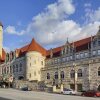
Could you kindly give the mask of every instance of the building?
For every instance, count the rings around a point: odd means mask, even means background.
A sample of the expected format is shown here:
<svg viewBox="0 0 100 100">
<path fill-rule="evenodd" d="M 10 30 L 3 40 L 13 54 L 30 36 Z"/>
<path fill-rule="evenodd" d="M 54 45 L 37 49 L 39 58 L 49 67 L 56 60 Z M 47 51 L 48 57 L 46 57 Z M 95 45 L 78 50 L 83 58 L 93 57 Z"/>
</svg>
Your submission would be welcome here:
<svg viewBox="0 0 100 100">
<path fill-rule="evenodd" d="M 55 85 L 59 88 L 63 83 L 64 88 L 71 88 L 78 91 L 87 90 L 91 90 L 95 89 L 95 90 L 99 89 L 100 91 L 100 28 L 99 26 L 99 30 L 95 36 L 92 36 L 72 43 L 69 43 L 68 39 L 67 42 L 63 46 L 55 48 L 52 49 L 47 51 L 47 56 L 45 62 L 46 63 L 44 68 L 41 69 L 42 75 L 42 80 L 44 80 L 45 84 L 49 87 Z"/>
<path fill-rule="evenodd" d="M 1 79 L 8 80 L 13 76 L 14 79 L 17 80 L 37 81 L 43 81 L 48 87 L 52 87 L 55 86 L 59 88 L 62 84 L 64 88 L 71 88 L 79 91 L 93 89 L 100 89 L 100 27 L 99 30 L 95 36 L 88 37 L 84 39 L 78 41 L 72 42 L 74 43 L 69 43 L 68 38 L 65 44 L 66 45 L 48 50 L 47 50 L 41 46 L 40 46 L 33 38 L 31 42 L 23 47 L 10 52 L 11 53 L 5 53 L 4 49 L 2 47 L 2 39 L 4 38 L 0 38 L 0 56 L 1 54 L 0 62 L 1 60 L 0 67 L 0 73 Z M 0 22 L 0 37 L 2 37 L 3 26 Z"/>
</svg>

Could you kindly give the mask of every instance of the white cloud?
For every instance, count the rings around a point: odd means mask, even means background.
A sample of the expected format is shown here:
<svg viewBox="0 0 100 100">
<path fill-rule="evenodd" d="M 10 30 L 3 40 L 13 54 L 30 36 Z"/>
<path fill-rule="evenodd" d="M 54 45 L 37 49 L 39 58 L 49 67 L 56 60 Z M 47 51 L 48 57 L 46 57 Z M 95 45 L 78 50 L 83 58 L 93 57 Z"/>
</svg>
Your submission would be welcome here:
<svg viewBox="0 0 100 100">
<path fill-rule="evenodd" d="M 86 9 L 87 15 L 85 16 L 89 18 L 90 21 L 90 15 L 94 17 L 91 17 L 91 21 L 93 19 L 96 19 L 95 15 L 98 16 L 98 20 L 96 20 L 92 21 L 86 25 L 84 26 L 80 26 L 79 24 L 72 20 L 68 20 L 67 18 L 72 14 L 75 12 L 75 8 L 73 4 L 72 0 L 58 0 L 58 2 L 48 5 L 45 10 L 36 16 L 32 18 L 32 22 L 27 26 L 26 30 L 22 30 L 21 32 L 17 32 L 15 28 L 15 27 L 6 28 L 6 32 L 13 34 L 21 35 L 26 34 L 28 35 L 26 36 L 31 36 L 32 39 L 33 35 L 35 39 L 40 43 L 46 46 L 49 45 L 57 46 L 65 43 L 68 36 L 71 42 L 74 41 L 90 36 L 96 34 L 96 33 L 98 29 L 99 24 L 100 26 L 99 17 L 99 8 L 97 11 L 93 11 L 91 15 L 91 9 Z M 90 6 L 89 3 L 88 5 L 84 5 L 86 6 Z"/>
<path fill-rule="evenodd" d="M 25 31 L 23 30 L 20 32 L 18 32 L 14 26 L 10 26 L 10 24 L 5 30 L 6 33 L 10 34 L 23 35 Z"/>
<path fill-rule="evenodd" d="M 91 3 L 86 3 L 85 2 L 84 7 L 91 7 Z"/>
<path fill-rule="evenodd" d="M 96 21 L 100 21 L 100 6 L 98 9 L 93 12 L 90 16 L 90 20 L 93 22 Z"/>
<path fill-rule="evenodd" d="M 96 21 L 100 21 L 100 7 L 99 7 L 95 10 L 91 9 L 90 7 L 86 7 L 85 10 L 86 13 L 84 19 L 85 17 L 85 22 L 88 23 L 95 22 Z"/>
<path fill-rule="evenodd" d="M 5 32 L 12 34 L 16 34 L 18 32 L 15 31 L 15 27 L 13 26 L 8 26 L 5 30 Z"/>
</svg>

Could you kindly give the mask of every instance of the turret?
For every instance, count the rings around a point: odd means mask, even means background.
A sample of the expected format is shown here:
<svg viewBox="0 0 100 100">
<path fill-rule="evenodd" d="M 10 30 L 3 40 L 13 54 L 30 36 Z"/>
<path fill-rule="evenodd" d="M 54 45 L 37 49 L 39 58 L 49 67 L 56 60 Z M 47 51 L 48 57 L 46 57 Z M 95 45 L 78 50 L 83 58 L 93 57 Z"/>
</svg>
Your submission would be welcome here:
<svg viewBox="0 0 100 100">
<path fill-rule="evenodd" d="M 3 25 L 0 21 L 0 57 L 2 57 L 2 50 L 3 38 Z"/>
</svg>

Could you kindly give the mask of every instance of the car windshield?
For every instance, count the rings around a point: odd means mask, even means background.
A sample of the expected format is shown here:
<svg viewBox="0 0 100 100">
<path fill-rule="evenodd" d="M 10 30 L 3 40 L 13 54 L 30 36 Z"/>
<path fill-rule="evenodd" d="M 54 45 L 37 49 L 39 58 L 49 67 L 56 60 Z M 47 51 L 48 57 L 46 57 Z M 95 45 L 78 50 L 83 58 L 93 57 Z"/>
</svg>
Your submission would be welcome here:
<svg viewBox="0 0 100 100">
<path fill-rule="evenodd" d="M 73 90 L 69 89 L 64 88 L 64 91 L 71 91 Z"/>
</svg>

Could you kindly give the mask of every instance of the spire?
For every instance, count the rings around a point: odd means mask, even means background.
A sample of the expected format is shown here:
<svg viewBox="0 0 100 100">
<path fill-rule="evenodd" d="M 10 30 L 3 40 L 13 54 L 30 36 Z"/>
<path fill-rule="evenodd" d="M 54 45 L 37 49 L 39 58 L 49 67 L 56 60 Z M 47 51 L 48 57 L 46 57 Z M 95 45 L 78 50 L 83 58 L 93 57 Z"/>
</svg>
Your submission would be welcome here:
<svg viewBox="0 0 100 100">
<path fill-rule="evenodd" d="M 69 41 L 67 36 L 67 39 L 66 44 L 69 44 Z"/>
<path fill-rule="evenodd" d="M 100 25 L 99 27 L 99 31 L 98 29 L 97 35 L 100 35 Z"/>
<path fill-rule="evenodd" d="M 51 47 L 50 52 L 50 56 L 52 59 L 53 55 L 53 49 Z"/>
<path fill-rule="evenodd" d="M 93 39 L 92 38 L 93 36 L 91 34 L 91 43 Z"/>
<path fill-rule="evenodd" d="M 74 41 L 72 44 L 74 49 L 75 45 L 74 47 Z"/>
</svg>

